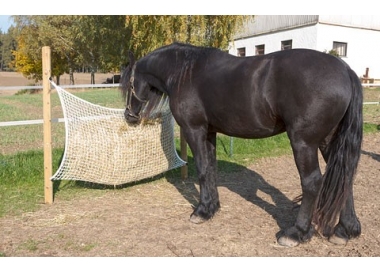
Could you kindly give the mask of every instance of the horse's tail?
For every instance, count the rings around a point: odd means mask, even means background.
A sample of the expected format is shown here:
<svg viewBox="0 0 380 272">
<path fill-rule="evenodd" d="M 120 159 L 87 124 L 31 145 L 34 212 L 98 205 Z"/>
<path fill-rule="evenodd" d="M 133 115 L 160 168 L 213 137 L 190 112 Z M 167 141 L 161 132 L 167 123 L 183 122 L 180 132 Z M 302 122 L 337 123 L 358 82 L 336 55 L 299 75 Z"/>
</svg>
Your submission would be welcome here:
<svg viewBox="0 0 380 272">
<path fill-rule="evenodd" d="M 350 77 L 352 88 L 351 100 L 348 108 L 335 133 L 328 147 L 328 157 L 326 169 L 323 179 L 322 187 L 318 197 L 315 216 L 315 222 L 322 233 L 327 236 L 331 236 L 338 217 L 347 200 L 348 196 L 352 193 L 353 181 L 359 161 L 361 153 L 361 147 L 363 135 L 363 118 L 362 114 L 363 100 L 363 92 L 360 80 L 354 72 L 348 67 L 348 72 Z"/>
</svg>

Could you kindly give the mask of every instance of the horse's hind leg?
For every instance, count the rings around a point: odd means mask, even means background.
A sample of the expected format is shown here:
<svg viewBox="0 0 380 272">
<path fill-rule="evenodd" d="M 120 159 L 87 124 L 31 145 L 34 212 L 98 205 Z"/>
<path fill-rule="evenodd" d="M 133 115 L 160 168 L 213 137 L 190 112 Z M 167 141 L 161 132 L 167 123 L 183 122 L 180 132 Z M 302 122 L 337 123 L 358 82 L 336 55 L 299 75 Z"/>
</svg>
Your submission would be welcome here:
<svg viewBox="0 0 380 272">
<path fill-rule="evenodd" d="M 194 129 L 187 133 L 184 129 L 186 139 L 193 153 L 198 175 L 200 190 L 200 200 L 198 205 L 195 209 L 190 218 L 190 221 L 194 223 L 201 223 L 211 218 L 219 210 L 220 206 L 219 198 L 216 183 L 217 170 L 216 151 L 216 133 L 208 133 L 202 129 L 194 130 Z"/>
<path fill-rule="evenodd" d="M 302 190 L 302 202 L 294 225 L 282 233 L 278 240 L 279 245 L 292 247 L 296 246 L 300 243 L 309 240 L 312 236 L 314 232 L 314 229 L 311 224 L 316 201 L 322 182 L 322 176 L 319 165 L 318 158 L 318 145 L 308 143 L 299 138 L 295 139 L 296 136 L 289 135 L 291 142 L 296 165 L 300 175 Z"/>
<path fill-rule="evenodd" d="M 361 232 L 361 225 L 359 220 L 356 215 L 354 208 L 354 204 L 352 190 L 344 207 L 340 214 L 339 221 L 334 230 L 334 234 L 330 237 L 329 236 L 329 241 L 335 244 L 346 244 L 349 239 L 354 238 L 359 236 Z"/>
<path fill-rule="evenodd" d="M 339 221 L 334 230 L 334 234 L 330 237 L 329 236 L 329 241 L 335 244 L 346 244 L 349 239 L 359 236 L 361 232 L 361 225 L 359 220 L 356 215 L 354 207 L 353 191 L 353 187 L 351 186 L 347 201 L 342 210 L 340 214 Z M 326 163 L 327 163 L 329 155 L 328 150 L 328 141 L 320 146 L 321 152 Z"/>
</svg>

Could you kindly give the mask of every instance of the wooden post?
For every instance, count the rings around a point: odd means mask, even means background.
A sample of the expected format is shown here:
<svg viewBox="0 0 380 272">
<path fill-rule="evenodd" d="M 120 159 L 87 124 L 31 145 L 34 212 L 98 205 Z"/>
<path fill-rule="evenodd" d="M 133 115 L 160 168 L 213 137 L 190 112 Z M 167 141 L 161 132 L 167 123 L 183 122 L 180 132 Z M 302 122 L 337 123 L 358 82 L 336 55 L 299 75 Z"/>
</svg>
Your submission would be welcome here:
<svg viewBox="0 0 380 272">
<path fill-rule="evenodd" d="M 182 128 L 180 128 L 180 143 L 181 155 L 181 159 L 187 162 L 188 161 L 187 148 L 187 143 L 184 137 L 184 136 Z M 185 165 L 181 167 L 181 178 L 184 179 L 188 178 L 188 167 L 189 166 Z"/>
<path fill-rule="evenodd" d="M 51 180 L 52 172 L 52 151 L 51 128 L 51 97 L 50 99 L 51 89 L 49 79 L 51 75 L 51 52 L 50 47 L 44 46 L 42 49 L 42 55 L 43 89 L 43 130 L 44 152 L 44 182 L 45 204 L 53 204 L 53 184 Z"/>
</svg>

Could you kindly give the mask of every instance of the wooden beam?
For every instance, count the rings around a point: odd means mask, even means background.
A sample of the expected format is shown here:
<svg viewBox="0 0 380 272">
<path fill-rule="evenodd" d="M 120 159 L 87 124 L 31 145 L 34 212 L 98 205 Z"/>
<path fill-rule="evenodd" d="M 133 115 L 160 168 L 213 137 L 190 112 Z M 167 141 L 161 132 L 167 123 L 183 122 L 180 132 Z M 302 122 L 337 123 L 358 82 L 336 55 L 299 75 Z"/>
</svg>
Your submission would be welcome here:
<svg viewBox="0 0 380 272">
<path fill-rule="evenodd" d="M 45 204 L 53 204 L 53 184 L 51 180 L 52 172 L 52 151 L 51 128 L 51 88 L 49 80 L 51 76 L 51 52 L 50 47 L 44 46 L 42 49 L 42 61 L 43 83 L 43 138 L 44 146 L 44 182 Z"/>
</svg>

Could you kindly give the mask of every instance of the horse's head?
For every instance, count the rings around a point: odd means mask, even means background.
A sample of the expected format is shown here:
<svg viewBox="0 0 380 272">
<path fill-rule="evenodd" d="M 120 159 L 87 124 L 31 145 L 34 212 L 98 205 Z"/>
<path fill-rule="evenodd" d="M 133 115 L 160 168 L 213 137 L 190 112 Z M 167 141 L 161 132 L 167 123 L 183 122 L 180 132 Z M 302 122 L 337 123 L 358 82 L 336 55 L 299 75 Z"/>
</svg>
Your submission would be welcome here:
<svg viewBox="0 0 380 272">
<path fill-rule="evenodd" d="M 135 60 L 133 53 L 129 53 L 130 62 L 121 79 L 121 88 L 123 96 L 126 102 L 125 116 L 127 123 L 138 123 L 144 118 L 148 119 L 152 117 L 152 113 L 156 107 L 162 103 L 162 98 L 165 93 L 162 82 L 150 71 L 146 71 L 146 66 Z"/>
<path fill-rule="evenodd" d="M 147 96 L 150 88 L 148 83 L 143 79 L 143 76 L 136 71 L 137 62 L 135 60 L 134 56 L 131 52 L 129 55 L 130 61 L 128 66 L 123 74 L 121 81 L 121 88 L 123 96 L 126 102 L 126 107 L 124 115 L 128 123 L 136 123 L 140 121 L 142 117 L 143 112 L 149 101 Z"/>
</svg>

